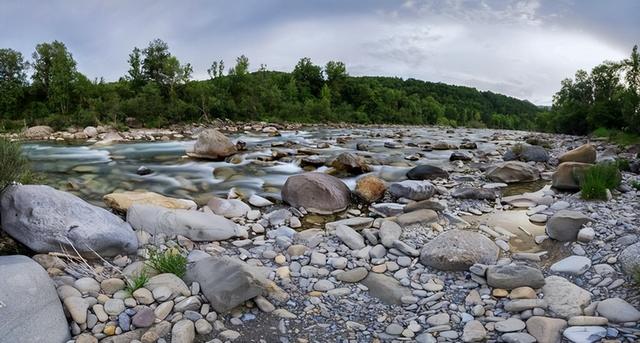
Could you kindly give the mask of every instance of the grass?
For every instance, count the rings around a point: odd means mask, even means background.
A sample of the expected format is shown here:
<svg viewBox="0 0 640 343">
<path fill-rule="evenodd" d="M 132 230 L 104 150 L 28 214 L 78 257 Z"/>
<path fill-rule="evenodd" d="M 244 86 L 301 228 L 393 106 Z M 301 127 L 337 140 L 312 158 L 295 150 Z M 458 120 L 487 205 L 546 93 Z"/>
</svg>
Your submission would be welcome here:
<svg viewBox="0 0 640 343">
<path fill-rule="evenodd" d="M 3 189 L 13 182 L 18 182 L 27 183 L 33 180 L 35 176 L 29 169 L 29 161 L 24 155 L 21 147 L 19 143 L 13 142 L 5 138 L 0 138 L 0 189 Z"/>
<path fill-rule="evenodd" d="M 631 186 L 637 190 L 640 190 L 640 181 L 635 180 L 631 182 Z"/>
<path fill-rule="evenodd" d="M 609 129 L 601 127 L 593 131 L 592 135 L 596 137 L 607 138 L 611 141 L 617 144 L 622 146 L 626 146 L 636 144 L 640 144 L 640 136 L 636 134 L 631 133 L 613 129 Z"/>
<path fill-rule="evenodd" d="M 186 272 L 187 258 L 180 253 L 177 249 L 169 249 L 161 252 L 156 249 L 150 249 L 149 252 L 150 256 L 146 263 L 151 267 L 160 273 L 171 273 L 181 278 L 185 275 Z"/>
<path fill-rule="evenodd" d="M 140 274 L 133 276 L 131 279 L 127 278 L 126 281 L 127 285 L 125 289 L 130 295 L 135 291 L 140 288 L 144 287 L 149 280 L 149 275 L 144 270 L 139 273 Z"/>
<path fill-rule="evenodd" d="M 581 195 L 584 200 L 607 200 L 607 189 L 614 189 L 620 185 L 621 180 L 621 176 L 617 163 L 602 163 L 592 166 L 585 172 L 584 177 L 581 183 Z"/>
</svg>

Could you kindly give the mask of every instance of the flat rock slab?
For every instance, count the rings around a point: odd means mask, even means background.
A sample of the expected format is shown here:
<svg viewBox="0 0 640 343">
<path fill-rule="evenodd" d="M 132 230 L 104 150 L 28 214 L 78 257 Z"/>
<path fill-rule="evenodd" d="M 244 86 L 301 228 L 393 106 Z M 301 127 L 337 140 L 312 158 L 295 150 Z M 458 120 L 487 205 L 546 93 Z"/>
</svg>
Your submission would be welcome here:
<svg viewBox="0 0 640 343">
<path fill-rule="evenodd" d="M 381 274 L 371 272 L 360 282 L 369 289 L 369 293 L 383 301 L 384 303 L 394 305 L 402 305 L 401 299 L 405 296 L 411 296 L 411 290 L 403 286 L 394 278 Z"/>
</svg>

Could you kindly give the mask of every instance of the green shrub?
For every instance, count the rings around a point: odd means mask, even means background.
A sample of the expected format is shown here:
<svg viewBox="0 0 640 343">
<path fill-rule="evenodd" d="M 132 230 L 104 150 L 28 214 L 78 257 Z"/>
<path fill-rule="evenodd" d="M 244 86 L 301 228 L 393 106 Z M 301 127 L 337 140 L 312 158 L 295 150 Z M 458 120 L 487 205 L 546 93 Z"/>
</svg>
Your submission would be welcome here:
<svg viewBox="0 0 640 343">
<path fill-rule="evenodd" d="M 598 127 L 592 134 L 593 136 L 598 137 L 610 137 L 611 133 L 609 129 L 602 127 Z"/>
<path fill-rule="evenodd" d="M 149 252 L 150 256 L 147 262 L 148 266 L 154 269 L 160 273 L 171 273 L 181 278 L 185 275 L 186 272 L 187 258 L 180 253 L 177 249 L 169 249 L 161 252 L 156 249 L 150 249 Z"/>
<path fill-rule="evenodd" d="M 142 270 L 138 275 L 135 275 L 131 278 L 127 278 L 126 281 L 127 284 L 125 289 L 129 294 L 133 294 L 133 292 L 140 288 L 144 287 L 145 285 L 149 280 L 149 275 L 145 272 L 147 271 Z"/>
<path fill-rule="evenodd" d="M 19 143 L 13 142 L 5 138 L 0 138 L 0 190 L 3 189 L 12 182 L 22 182 L 26 180 L 30 180 L 33 174 L 30 172 L 28 159 L 24 155 Z"/>
<path fill-rule="evenodd" d="M 614 189 L 620 185 L 621 180 L 621 176 L 616 163 L 601 163 L 591 167 L 584 173 L 584 177 L 581 183 L 582 198 L 586 200 L 593 200 L 595 199 L 606 200 L 607 189 Z"/>
<path fill-rule="evenodd" d="M 635 180 L 631 182 L 631 186 L 637 190 L 640 190 L 640 181 Z"/>
</svg>

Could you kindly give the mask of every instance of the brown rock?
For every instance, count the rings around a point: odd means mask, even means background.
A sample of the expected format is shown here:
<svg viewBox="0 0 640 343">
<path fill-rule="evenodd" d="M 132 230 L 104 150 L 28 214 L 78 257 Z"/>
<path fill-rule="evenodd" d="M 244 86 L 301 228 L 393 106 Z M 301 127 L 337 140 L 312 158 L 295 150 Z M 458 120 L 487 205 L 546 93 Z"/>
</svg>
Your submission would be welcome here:
<svg viewBox="0 0 640 343">
<path fill-rule="evenodd" d="M 592 164 L 596 162 L 597 153 L 595 147 L 591 144 L 585 144 L 577 148 L 567 152 L 558 158 L 560 163 L 569 162 L 576 162 L 587 163 Z"/>
<path fill-rule="evenodd" d="M 560 164 L 552 176 L 552 187 L 553 187 L 559 190 L 572 191 L 580 190 L 580 181 L 583 177 L 586 170 L 592 166 L 591 164 L 576 162 L 565 162 Z"/>
<path fill-rule="evenodd" d="M 303 207 L 310 212 L 320 214 L 331 214 L 343 211 L 347 208 L 350 202 L 350 189 L 339 179 L 330 175 L 316 172 L 312 172 L 291 176 L 287 180 L 281 191 L 283 201 L 294 207 Z"/>
<path fill-rule="evenodd" d="M 355 193 L 361 198 L 367 202 L 375 202 L 379 200 L 384 196 L 387 186 L 385 181 L 375 176 L 371 175 L 367 175 L 357 180 L 355 189 Z"/>
<path fill-rule="evenodd" d="M 567 327 L 567 322 L 562 319 L 551 318 L 538 316 L 533 316 L 526 321 L 526 326 L 528 333 L 535 337 L 538 343 L 560 343 L 562 331 Z"/>
<path fill-rule="evenodd" d="M 234 154 L 238 151 L 236 147 L 226 136 L 215 129 L 207 129 L 200 133 L 197 140 L 192 149 L 187 151 L 187 155 L 195 158 L 210 159 L 217 160 Z"/>
<path fill-rule="evenodd" d="M 126 212 L 129 207 L 134 204 L 140 204 L 155 205 L 171 209 L 195 209 L 197 206 L 195 202 L 191 200 L 173 198 L 167 197 L 157 193 L 151 192 L 132 192 L 129 191 L 125 192 L 107 194 L 103 198 L 103 200 L 107 206 L 117 211 Z"/>
</svg>

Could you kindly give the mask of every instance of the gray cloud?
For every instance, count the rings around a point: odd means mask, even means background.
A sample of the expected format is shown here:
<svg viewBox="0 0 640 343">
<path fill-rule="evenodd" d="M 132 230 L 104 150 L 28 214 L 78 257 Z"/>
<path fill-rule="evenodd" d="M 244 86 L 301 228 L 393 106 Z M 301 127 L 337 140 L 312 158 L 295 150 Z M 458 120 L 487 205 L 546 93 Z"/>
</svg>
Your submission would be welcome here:
<svg viewBox="0 0 640 343">
<path fill-rule="evenodd" d="M 633 0 L 598 1 L 574 0 L 417 0 L 395 1 L 371 0 L 339 1 L 256 0 L 236 1 L 157 1 L 146 0 L 80 1 L 66 0 L 51 2 L 28 0 L 4 0 L 0 5 L 0 47 L 12 47 L 29 56 L 37 43 L 57 39 L 65 42 L 78 62 L 79 69 L 90 77 L 103 77 L 113 81 L 127 72 L 126 58 L 134 46 L 144 47 L 151 39 L 158 37 L 168 42 L 173 53 L 183 61 L 193 63 L 196 78 L 206 78 L 206 69 L 214 59 L 224 59 L 229 66 L 237 55 L 246 54 L 256 69 L 262 63 L 273 69 L 290 70 L 300 57 L 308 56 L 321 65 L 332 59 L 345 61 L 351 74 L 397 76 L 466 85 L 528 99 L 537 104 L 548 104 L 561 79 L 570 76 L 579 68 L 589 69 L 604 60 L 624 58 L 640 35 L 636 17 L 640 10 L 640 2 Z"/>
</svg>

